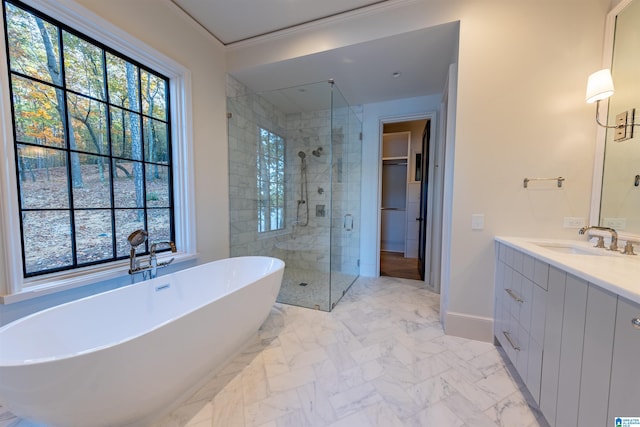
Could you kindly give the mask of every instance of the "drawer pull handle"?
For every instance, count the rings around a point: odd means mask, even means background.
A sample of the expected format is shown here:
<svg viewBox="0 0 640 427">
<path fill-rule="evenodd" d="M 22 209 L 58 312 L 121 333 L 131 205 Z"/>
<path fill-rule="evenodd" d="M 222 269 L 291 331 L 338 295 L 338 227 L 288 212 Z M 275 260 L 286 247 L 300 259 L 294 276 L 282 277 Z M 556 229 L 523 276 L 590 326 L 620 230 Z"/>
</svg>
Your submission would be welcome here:
<svg viewBox="0 0 640 427">
<path fill-rule="evenodd" d="M 515 345 L 513 341 L 508 332 L 504 331 L 503 332 L 504 336 L 515 351 L 519 351 L 521 350 L 519 346 Z"/>
<path fill-rule="evenodd" d="M 633 318 L 631 321 L 632 325 L 636 328 L 640 329 L 640 318 Z"/>
<path fill-rule="evenodd" d="M 524 304 L 524 300 L 523 300 L 519 297 L 510 289 L 505 289 L 506 292 L 517 302 L 522 304 L 523 302 Z"/>
</svg>

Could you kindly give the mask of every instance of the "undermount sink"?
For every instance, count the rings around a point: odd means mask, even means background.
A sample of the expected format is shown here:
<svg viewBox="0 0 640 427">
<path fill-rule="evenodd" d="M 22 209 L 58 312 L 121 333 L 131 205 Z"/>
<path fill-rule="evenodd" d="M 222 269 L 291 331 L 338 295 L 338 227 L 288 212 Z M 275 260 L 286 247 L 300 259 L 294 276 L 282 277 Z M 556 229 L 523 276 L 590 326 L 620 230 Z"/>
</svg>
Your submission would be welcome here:
<svg viewBox="0 0 640 427">
<path fill-rule="evenodd" d="M 537 246 L 557 252 L 561 253 L 582 255 L 601 256 L 617 256 L 618 252 L 613 252 L 603 248 L 588 247 L 577 244 L 565 242 L 532 242 Z"/>
</svg>

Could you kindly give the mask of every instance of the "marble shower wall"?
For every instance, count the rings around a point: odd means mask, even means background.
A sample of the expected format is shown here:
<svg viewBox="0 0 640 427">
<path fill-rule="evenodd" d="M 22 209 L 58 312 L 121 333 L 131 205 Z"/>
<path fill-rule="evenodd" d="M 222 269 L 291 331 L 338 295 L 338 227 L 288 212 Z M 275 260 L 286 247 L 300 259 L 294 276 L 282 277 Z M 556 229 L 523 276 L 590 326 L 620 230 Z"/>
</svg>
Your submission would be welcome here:
<svg viewBox="0 0 640 427">
<path fill-rule="evenodd" d="M 227 111 L 230 115 L 228 122 L 230 231 L 230 256 L 259 255 L 270 255 L 278 233 L 270 233 L 266 236 L 258 234 L 257 204 L 258 204 L 256 179 L 257 173 L 257 155 L 258 127 L 262 127 L 286 138 L 286 116 L 262 98 L 249 91 L 243 84 L 228 75 L 227 80 Z"/>
<path fill-rule="evenodd" d="M 286 169 L 288 188 L 287 223 L 292 232 L 289 237 L 294 240 L 304 242 L 299 251 L 295 251 L 288 255 L 298 268 L 309 270 L 319 269 L 324 272 L 330 272 L 330 250 L 331 190 L 331 111 L 327 110 L 289 114 L 287 118 L 287 158 L 292 160 Z M 297 154 L 300 150 L 304 152 L 307 167 L 306 174 L 308 195 L 306 208 L 303 204 L 298 207 L 298 202 L 301 198 L 301 185 L 302 175 L 300 165 L 301 161 Z M 312 155 L 320 148 L 320 157 Z M 306 220 L 308 206 L 308 222 Z M 303 248 L 307 249 L 307 254 Z"/>
<path fill-rule="evenodd" d="M 307 113 L 296 113 L 286 115 L 262 97 L 253 93 L 232 77 L 228 77 L 227 86 L 229 120 L 230 217 L 231 225 L 231 256 L 254 255 L 270 255 L 284 259 L 288 267 L 329 272 L 330 262 L 331 174 L 331 113 L 330 109 Z M 266 233 L 258 233 L 257 218 L 256 163 L 257 159 L 256 148 L 259 126 L 285 138 L 285 179 L 286 183 L 285 208 L 285 229 Z M 305 152 L 307 165 L 308 221 L 306 206 L 301 204 L 298 214 L 298 202 L 301 198 L 301 173 L 299 151 Z M 323 151 L 318 158 L 311 152 L 321 147 Z"/>
</svg>

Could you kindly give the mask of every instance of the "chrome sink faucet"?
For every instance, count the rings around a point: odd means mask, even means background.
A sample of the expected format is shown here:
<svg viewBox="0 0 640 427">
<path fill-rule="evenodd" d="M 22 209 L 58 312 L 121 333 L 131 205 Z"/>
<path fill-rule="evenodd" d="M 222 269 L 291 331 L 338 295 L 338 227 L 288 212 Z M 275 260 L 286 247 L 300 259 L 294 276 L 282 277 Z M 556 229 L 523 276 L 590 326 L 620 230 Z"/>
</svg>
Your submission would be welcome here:
<svg viewBox="0 0 640 427">
<path fill-rule="evenodd" d="M 580 229 L 579 232 L 580 235 L 584 235 L 588 230 L 597 230 L 609 232 L 611 235 L 611 240 L 609 250 L 614 251 L 618 251 L 618 235 L 616 230 L 612 228 L 608 227 L 592 226 L 585 226 Z M 602 237 L 599 237 L 598 243 L 595 247 L 604 247 Z"/>
<path fill-rule="evenodd" d="M 131 275 L 131 281 L 133 282 L 135 273 L 143 272 L 143 278 L 146 278 L 147 271 L 149 274 L 149 278 L 155 278 L 157 275 L 157 269 L 168 266 L 175 259 L 173 258 L 165 262 L 158 263 L 156 253 L 158 245 L 167 245 L 174 253 L 177 251 L 175 243 L 171 241 L 165 241 L 155 242 L 150 245 L 150 254 L 148 264 L 144 266 L 140 266 L 140 262 L 137 260 L 136 253 L 136 249 L 146 241 L 148 237 L 148 232 L 141 229 L 135 231 L 129 235 L 128 240 L 131 247 L 130 252 L 129 274 Z"/>
</svg>

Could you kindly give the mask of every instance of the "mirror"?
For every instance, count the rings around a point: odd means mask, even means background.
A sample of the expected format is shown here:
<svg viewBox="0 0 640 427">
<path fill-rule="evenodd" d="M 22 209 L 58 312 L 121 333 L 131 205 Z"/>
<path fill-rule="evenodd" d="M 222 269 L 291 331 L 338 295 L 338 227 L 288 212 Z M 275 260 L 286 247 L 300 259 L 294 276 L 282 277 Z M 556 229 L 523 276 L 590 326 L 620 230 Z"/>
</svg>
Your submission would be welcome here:
<svg viewBox="0 0 640 427">
<path fill-rule="evenodd" d="M 640 235 L 640 126 L 633 126 L 633 138 L 618 142 L 614 141 L 615 129 L 606 129 L 600 207 L 599 225 L 611 227 L 625 234 Z M 611 55 L 611 70 L 616 93 L 609 99 L 607 118 L 607 124 L 612 125 L 616 123 L 616 116 L 635 108 L 635 122 L 640 124 L 640 0 L 623 1 L 610 16 L 609 26 L 614 25 L 613 44 Z M 601 118 L 605 114 L 601 109 Z"/>
</svg>

